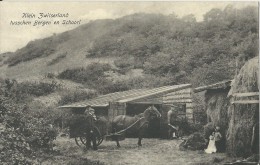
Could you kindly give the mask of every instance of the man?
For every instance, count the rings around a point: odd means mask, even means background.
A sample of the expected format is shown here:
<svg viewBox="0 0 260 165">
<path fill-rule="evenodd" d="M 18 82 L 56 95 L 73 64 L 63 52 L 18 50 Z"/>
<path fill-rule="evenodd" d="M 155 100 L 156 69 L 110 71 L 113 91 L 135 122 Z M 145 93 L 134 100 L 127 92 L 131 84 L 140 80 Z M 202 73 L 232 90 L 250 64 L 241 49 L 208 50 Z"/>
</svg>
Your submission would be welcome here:
<svg viewBox="0 0 260 165">
<path fill-rule="evenodd" d="M 89 148 L 91 147 L 91 141 L 93 144 L 93 149 L 96 150 L 97 150 L 97 141 L 96 143 L 97 139 L 95 138 L 97 138 L 95 133 L 94 131 L 95 127 L 94 125 L 96 124 L 94 124 L 97 120 L 97 118 L 95 114 L 95 110 L 90 106 L 87 106 L 85 111 L 84 113 L 88 116 L 90 117 L 89 124 L 88 122 L 89 127 L 86 134 L 87 135 L 86 138 L 87 140 L 86 147 Z"/>
<path fill-rule="evenodd" d="M 168 138 L 171 139 L 177 138 L 176 133 L 177 135 L 178 128 L 177 126 L 173 126 L 171 123 L 171 119 L 176 119 L 177 117 L 177 106 L 173 105 L 171 105 L 171 109 L 168 111 L 167 115 L 168 131 Z"/>
<path fill-rule="evenodd" d="M 87 115 L 87 116 L 91 116 L 94 120 L 95 122 L 97 119 L 97 118 L 95 114 L 95 110 L 90 106 L 88 105 L 86 108 L 85 112 L 83 113 Z"/>
</svg>

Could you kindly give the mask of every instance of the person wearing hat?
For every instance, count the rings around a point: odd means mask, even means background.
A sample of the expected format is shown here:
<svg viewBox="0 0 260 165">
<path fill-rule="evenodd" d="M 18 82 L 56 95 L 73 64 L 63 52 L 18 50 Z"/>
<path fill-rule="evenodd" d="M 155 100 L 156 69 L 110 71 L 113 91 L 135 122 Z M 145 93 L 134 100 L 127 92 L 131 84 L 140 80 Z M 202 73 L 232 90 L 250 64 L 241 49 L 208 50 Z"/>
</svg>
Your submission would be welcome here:
<svg viewBox="0 0 260 165">
<path fill-rule="evenodd" d="M 96 150 L 97 150 L 96 136 L 94 132 L 95 126 L 94 128 L 94 124 L 97 120 L 97 118 L 95 114 L 95 111 L 89 104 L 86 108 L 86 109 L 84 113 L 85 114 L 88 116 L 90 116 L 90 119 L 88 124 L 90 125 L 90 132 L 88 132 L 86 137 L 87 141 L 87 148 L 91 147 L 91 141 L 93 144 L 93 149 Z"/>
<path fill-rule="evenodd" d="M 88 105 L 86 108 L 85 112 L 84 113 L 89 116 L 92 116 L 95 122 L 97 119 L 97 118 L 95 114 L 95 110 L 90 106 Z"/>
<path fill-rule="evenodd" d="M 171 124 L 171 120 L 172 118 L 176 118 L 177 108 L 177 106 L 173 105 L 171 105 L 171 109 L 168 111 L 167 115 L 168 131 L 168 138 L 171 139 L 177 138 L 176 134 L 177 134 L 178 127 L 174 126 Z"/>
</svg>

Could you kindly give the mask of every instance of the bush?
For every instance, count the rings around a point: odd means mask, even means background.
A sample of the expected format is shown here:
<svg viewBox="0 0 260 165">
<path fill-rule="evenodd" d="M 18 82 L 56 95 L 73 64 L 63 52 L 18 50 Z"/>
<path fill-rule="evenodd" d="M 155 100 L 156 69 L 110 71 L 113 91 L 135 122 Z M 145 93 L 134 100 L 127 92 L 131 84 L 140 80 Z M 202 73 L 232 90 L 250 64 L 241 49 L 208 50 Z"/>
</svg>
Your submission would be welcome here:
<svg viewBox="0 0 260 165">
<path fill-rule="evenodd" d="M 35 83 L 29 82 L 23 82 L 19 84 L 18 84 L 17 88 L 17 92 L 20 93 L 21 93 L 34 96 L 42 96 L 47 95 L 54 92 L 56 90 L 61 86 L 55 81 L 50 82 L 52 83 L 38 82 L 33 82 Z"/>
<path fill-rule="evenodd" d="M 16 90 L 13 89 L 16 87 L 14 81 L 6 80 L 4 85 L 2 86 L 0 94 L 0 140 L 0 157 L 1 163 L 6 164 L 35 164 L 39 163 L 35 158 L 36 154 L 40 151 L 46 152 L 53 150 L 52 141 L 56 138 L 57 134 L 57 130 L 52 127 L 55 117 L 54 113 L 46 113 L 46 111 L 35 111 L 28 109 L 28 106 L 23 104 L 22 105 L 17 102 L 16 96 Z"/>
<path fill-rule="evenodd" d="M 21 62 L 28 61 L 32 60 L 36 58 L 49 56 L 51 54 L 55 52 L 56 44 L 54 44 L 52 38 L 50 37 L 42 40 L 32 41 L 34 42 L 29 42 L 24 48 L 20 49 L 7 59 L 6 63 L 8 63 L 8 66 L 14 66 L 20 63 Z"/>
<path fill-rule="evenodd" d="M 123 81 L 118 81 L 112 82 L 114 81 L 107 81 L 109 80 L 101 82 L 100 83 L 98 86 L 98 89 L 97 89 L 100 93 L 104 94 L 117 92 L 122 91 L 128 90 L 132 89 L 128 86 L 127 82 Z"/>
<path fill-rule="evenodd" d="M 49 61 L 47 65 L 49 65 L 47 66 L 53 65 L 59 62 L 67 56 L 67 52 L 65 53 L 60 55 L 54 59 L 53 59 L 50 61 Z"/>
<path fill-rule="evenodd" d="M 0 149 L 1 155 L 0 159 L 2 163 L 13 164 L 33 164 L 33 160 L 32 157 L 40 150 L 44 151 L 48 151 L 52 150 L 52 141 L 56 138 L 57 134 L 57 130 L 49 126 L 53 123 L 51 121 L 45 118 L 38 118 L 29 112 L 27 108 L 23 106 L 18 105 L 8 98 L 0 96 L 1 102 L 0 120 L 2 125 L 3 125 L 3 129 L 0 134 L 1 141 L 0 142 Z"/>
<path fill-rule="evenodd" d="M 82 68 L 68 69 L 62 72 L 58 75 L 58 78 L 62 79 L 66 79 L 74 81 L 79 83 L 86 84 L 90 85 L 94 83 L 94 84 L 104 77 L 104 72 L 110 70 L 111 68 L 111 66 L 109 64 L 93 63 L 84 68 Z"/>
<path fill-rule="evenodd" d="M 123 69 L 128 68 L 128 69 L 134 66 L 135 62 L 134 57 L 123 57 L 116 59 L 114 62 L 115 66 L 117 66 L 119 68 Z"/>
<path fill-rule="evenodd" d="M 52 79 L 56 77 L 54 73 L 50 73 L 50 72 L 46 74 L 45 77 L 48 78 Z"/>
<path fill-rule="evenodd" d="M 61 100 L 57 103 L 60 105 L 63 105 L 71 103 L 80 101 L 93 98 L 98 95 L 96 91 L 90 91 L 78 90 L 76 91 L 69 91 L 63 92 L 65 93 L 61 96 Z"/>
</svg>

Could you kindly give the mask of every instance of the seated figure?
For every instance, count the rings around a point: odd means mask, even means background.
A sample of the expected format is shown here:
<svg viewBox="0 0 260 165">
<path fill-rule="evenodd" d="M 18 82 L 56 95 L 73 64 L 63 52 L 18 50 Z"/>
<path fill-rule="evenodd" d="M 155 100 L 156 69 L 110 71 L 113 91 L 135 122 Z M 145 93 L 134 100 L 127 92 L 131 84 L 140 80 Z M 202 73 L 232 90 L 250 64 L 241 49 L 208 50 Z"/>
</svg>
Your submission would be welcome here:
<svg viewBox="0 0 260 165">
<path fill-rule="evenodd" d="M 215 132 L 213 132 L 211 136 L 210 134 L 208 146 L 206 150 L 204 151 L 207 153 L 215 153 L 217 150 L 215 143 Z"/>
</svg>

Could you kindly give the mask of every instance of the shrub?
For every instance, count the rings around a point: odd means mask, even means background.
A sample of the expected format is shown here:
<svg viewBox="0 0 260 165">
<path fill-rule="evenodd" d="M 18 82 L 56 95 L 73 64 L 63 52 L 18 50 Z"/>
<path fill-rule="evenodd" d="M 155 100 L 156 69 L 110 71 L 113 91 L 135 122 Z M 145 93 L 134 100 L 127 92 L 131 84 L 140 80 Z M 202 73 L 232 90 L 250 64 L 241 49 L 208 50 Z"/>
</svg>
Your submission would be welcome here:
<svg viewBox="0 0 260 165">
<path fill-rule="evenodd" d="M 52 83 L 38 82 L 23 82 L 17 85 L 17 92 L 20 93 L 21 93 L 34 96 L 42 96 L 47 95 L 51 93 L 52 93 L 60 87 L 60 85 L 55 81 L 50 82 Z"/>
<path fill-rule="evenodd" d="M 7 59 L 6 63 L 8 63 L 8 66 L 14 66 L 21 62 L 28 61 L 29 61 L 36 58 L 49 56 L 51 54 L 55 52 L 56 44 L 55 45 L 51 37 L 41 40 L 33 41 L 34 42 L 29 42 L 24 48 L 20 49 L 16 52 L 12 56 Z"/>
<path fill-rule="evenodd" d="M 47 66 L 53 65 L 59 62 L 67 56 L 67 52 L 65 53 L 60 55 L 54 59 L 53 59 L 50 61 L 49 61 L 47 65 L 49 65 Z"/>
<path fill-rule="evenodd" d="M 63 105 L 71 103 L 80 101 L 93 98 L 93 97 L 97 96 L 97 92 L 95 91 L 90 91 L 78 90 L 76 91 L 67 91 L 62 95 L 61 99 L 58 103 L 59 105 Z"/>
<path fill-rule="evenodd" d="M 11 164 L 35 164 L 35 160 L 32 159 L 39 150 L 48 151 L 52 150 L 52 141 L 57 137 L 57 132 L 55 128 L 50 127 L 51 121 L 47 119 L 42 118 L 38 118 L 29 112 L 27 108 L 16 103 L 11 99 L 0 94 L 0 123 L 3 127 L 0 134 L 1 141 L 0 142 L 0 159 L 2 163 Z"/>
<path fill-rule="evenodd" d="M 58 78 L 62 79 L 66 79 L 74 81 L 79 83 L 86 84 L 90 84 L 95 83 L 101 79 L 105 77 L 104 72 L 110 70 L 111 68 L 111 66 L 109 64 L 93 63 L 84 68 L 82 68 L 68 69 L 62 72 L 58 75 Z"/>
<path fill-rule="evenodd" d="M 50 73 L 50 72 L 46 74 L 45 77 L 48 78 L 52 79 L 56 77 L 54 73 Z"/>
<path fill-rule="evenodd" d="M 127 83 L 128 82 L 122 81 L 115 81 L 115 82 L 107 80 L 102 80 L 104 81 L 99 81 L 99 83 L 97 85 L 97 89 L 99 92 L 100 93 L 104 94 L 117 92 L 122 91 L 128 90 L 130 89 Z"/>
<path fill-rule="evenodd" d="M 0 156 L 1 163 L 6 164 L 39 164 L 35 158 L 40 151 L 45 152 L 53 150 L 52 141 L 57 137 L 57 130 L 52 126 L 55 120 L 59 114 L 51 112 L 45 109 L 38 110 L 40 109 L 33 110 L 29 109 L 27 105 L 23 104 L 19 104 L 19 99 L 15 98 L 21 96 L 17 94 L 17 82 L 14 80 L 1 80 L 0 103 Z"/>
</svg>

